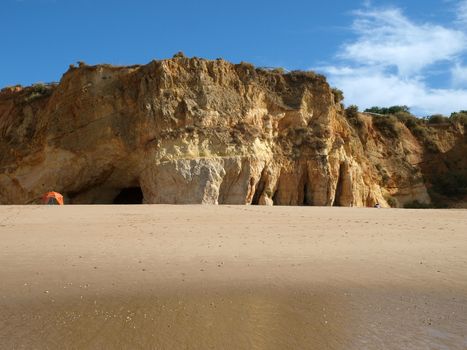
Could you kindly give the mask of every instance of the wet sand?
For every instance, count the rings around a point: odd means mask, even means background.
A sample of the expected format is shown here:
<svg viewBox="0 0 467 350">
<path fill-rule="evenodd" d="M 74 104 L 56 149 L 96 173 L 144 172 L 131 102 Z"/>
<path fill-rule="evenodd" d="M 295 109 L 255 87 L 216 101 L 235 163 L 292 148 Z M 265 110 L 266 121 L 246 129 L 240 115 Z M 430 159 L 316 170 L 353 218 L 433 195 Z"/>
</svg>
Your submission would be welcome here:
<svg viewBox="0 0 467 350">
<path fill-rule="evenodd" d="M 140 205 L 136 206 L 0 206 L 0 349 L 397 349 L 467 349 L 467 210 L 411 210 L 297 207 Z"/>
</svg>

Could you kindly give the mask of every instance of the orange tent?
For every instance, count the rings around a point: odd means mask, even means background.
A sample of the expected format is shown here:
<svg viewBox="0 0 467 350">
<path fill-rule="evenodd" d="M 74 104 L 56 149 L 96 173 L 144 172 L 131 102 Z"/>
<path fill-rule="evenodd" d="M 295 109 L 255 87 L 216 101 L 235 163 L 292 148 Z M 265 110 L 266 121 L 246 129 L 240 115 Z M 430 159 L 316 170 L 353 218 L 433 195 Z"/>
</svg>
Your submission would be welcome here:
<svg viewBox="0 0 467 350">
<path fill-rule="evenodd" d="M 60 193 L 56 192 L 47 192 L 42 196 L 42 200 L 43 204 L 60 205 L 64 205 L 63 198 L 63 197 Z"/>
</svg>

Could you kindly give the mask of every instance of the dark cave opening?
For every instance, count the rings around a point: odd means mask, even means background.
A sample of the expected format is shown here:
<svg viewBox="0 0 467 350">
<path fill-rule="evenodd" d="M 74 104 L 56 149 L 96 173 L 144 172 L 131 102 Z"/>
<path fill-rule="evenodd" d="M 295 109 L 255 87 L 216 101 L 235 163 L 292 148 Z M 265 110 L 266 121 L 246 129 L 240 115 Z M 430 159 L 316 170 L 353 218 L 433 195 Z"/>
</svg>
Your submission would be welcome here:
<svg viewBox="0 0 467 350">
<path fill-rule="evenodd" d="M 113 204 L 142 204 L 143 202 L 143 193 L 140 187 L 129 187 L 127 188 L 123 188 L 113 200 Z"/>
<path fill-rule="evenodd" d="M 313 205 L 312 201 L 309 197 L 309 190 L 308 183 L 305 182 L 303 188 L 303 205 L 306 206 L 311 206 Z"/>
<path fill-rule="evenodd" d="M 341 199 L 343 191 L 343 181 L 345 174 L 345 167 L 341 165 L 339 169 L 339 175 L 336 188 L 334 202 L 333 201 L 333 206 L 343 206 L 342 199 Z"/>
<path fill-rule="evenodd" d="M 252 201 L 251 205 L 258 205 L 262 194 L 263 194 L 264 190 L 265 190 L 266 182 L 264 174 L 264 169 L 261 175 L 261 177 L 259 181 L 256 186 L 256 187 Z"/>
</svg>

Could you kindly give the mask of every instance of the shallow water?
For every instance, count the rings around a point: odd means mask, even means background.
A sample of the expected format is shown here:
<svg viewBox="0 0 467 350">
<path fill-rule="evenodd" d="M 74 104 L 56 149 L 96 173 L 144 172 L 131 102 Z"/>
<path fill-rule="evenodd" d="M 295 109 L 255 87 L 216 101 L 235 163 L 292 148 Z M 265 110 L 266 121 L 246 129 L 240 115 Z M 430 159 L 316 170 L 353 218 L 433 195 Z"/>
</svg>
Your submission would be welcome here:
<svg viewBox="0 0 467 350">
<path fill-rule="evenodd" d="M 103 295 L 97 290 L 75 293 L 47 294 L 29 301 L 21 297 L 0 303 L 0 335 L 1 349 L 261 349 L 466 349 L 467 300 L 461 297 L 448 299 L 433 291 L 429 293 L 411 290 L 363 290 L 358 288 L 325 290 L 311 286 L 290 286 L 286 288 L 272 285 L 251 285 L 244 288 L 211 287 L 207 288 L 193 287 L 155 290 L 151 293 L 116 293 Z"/>
<path fill-rule="evenodd" d="M 332 294 L 326 297 L 303 290 L 280 291 L 264 287 L 244 290 L 204 290 L 163 292 L 155 295 L 100 296 L 90 292 L 86 296 L 45 298 L 39 303 L 19 303 L 7 306 L 1 304 L 0 329 L 3 348 L 100 349 L 273 349 L 298 348 L 319 349 L 327 348 L 341 349 L 349 332 L 349 325 L 344 325 L 342 320 L 347 319 Z"/>
</svg>

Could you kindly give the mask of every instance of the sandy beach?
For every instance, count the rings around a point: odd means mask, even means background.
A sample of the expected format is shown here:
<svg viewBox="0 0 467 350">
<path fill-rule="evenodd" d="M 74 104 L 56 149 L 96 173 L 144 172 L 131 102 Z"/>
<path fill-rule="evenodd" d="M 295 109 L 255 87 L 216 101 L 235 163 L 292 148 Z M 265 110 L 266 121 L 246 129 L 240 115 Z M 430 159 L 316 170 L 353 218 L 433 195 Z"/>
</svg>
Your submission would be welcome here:
<svg viewBox="0 0 467 350">
<path fill-rule="evenodd" d="M 0 349 L 450 349 L 467 349 L 467 210 L 416 210 L 304 207 L 123 205 L 110 206 L 0 206 Z"/>
</svg>

